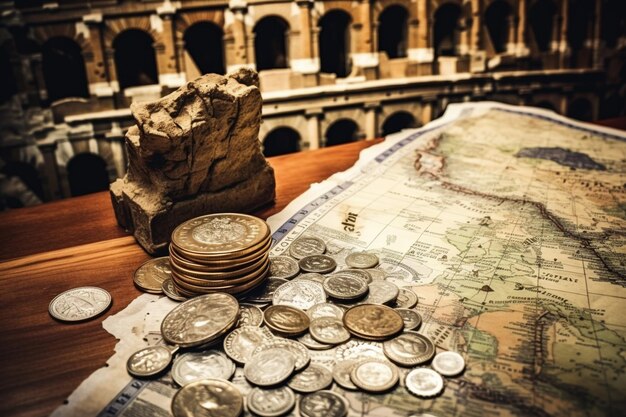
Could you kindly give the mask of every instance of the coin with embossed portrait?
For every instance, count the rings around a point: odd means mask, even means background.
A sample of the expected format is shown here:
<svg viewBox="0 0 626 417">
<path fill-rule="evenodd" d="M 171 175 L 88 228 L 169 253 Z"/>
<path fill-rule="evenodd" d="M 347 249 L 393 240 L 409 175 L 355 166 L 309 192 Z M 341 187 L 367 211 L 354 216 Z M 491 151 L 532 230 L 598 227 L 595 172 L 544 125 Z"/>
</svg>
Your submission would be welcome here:
<svg viewBox="0 0 626 417">
<path fill-rule="evenodd" d="M 135 377 L 148 377 L 156 375 L 164 371 L 169 366 L 172 359 L 172 355 L 171 350 L 164 346 L 158 345 L 143 348 L 132 354 L 128 359 L 126 367 L 129 374 Z"/>
<path fill-rule="evenodd" d="M 368 293 L 367 297 L 363 301 L 364 303 L 377 304 L 389 304 L 395 301 L 398 296 L 399 292 L 399 288 L 394 284 L 390 282 L 386 281 L 372 281 L 368 286 Z"/>
<path fill-rule="evenodd" d="M 286 414 L 294 408 L 295 404 L 295 395 L 289 387 L 285 386 L 269 389 L 256 387 L 249 391 L 246 403 L 249 410 L 256 415 L 263 417 L 277 417 Z"/>
<path fill-rule="evenodd" d="M 60 321 L 73 322 L 87 320 L 96 317 L 108 309 L 111 304 L 111 296 L 107 291 L 101 288 L 87 286 L 72 289 L 62 292 L 52 299 L 49 305 L 49 312 L 52 317 Z"/>
<path fill-rule="evenodd" d="M 138 288 L 146 292 L 157 294 L 163 293 L 162 284 L 164 280 L 171 277 L 171 272 L 169 260 L 168 256 L 149 260 L 140 266 L 134 273 L 133 281 Z"/>
<path fill-rule="evenodd" d="M 418 299 L 417 295 L 411 290 L 407 288 L 400 288 L 399 293 L 397 297 L 393 306 L 395 308 L 404 308 L 409 309 L 414 307 L 417 305 Z"/>
<path fill-rule="evenodd" d="M 217 379 L 204 379 L 186 385 L 176 392 L 171 403 L 171 410 L 174 417 L 237 417 L 243 412 L 243 396 L 237 387 L 228 381 Z"/>
<path fill-rule="evenodd" d="M 347 269 L 343 269 L 339 271 L 338 272 L 352 276 L 356 278 L 359 278 L 363 280 L 368 284 L 372 282 L 373 281 L 372 277 L 368 271 L 369 270 L 361 269 L 349 268 Z"/>
<path fill-rule="evenodd" d="M 241 326 L 243 327 L 236 328 L 225 337 L 223 343 L 224 350 L 229 357 L 239 363 L 245 364 L 251 357 L 255 349 L 267 341 L 272 339 L 274 337 L 268 329 L 264 327 L 250 326 Z"/>
<path fill-rule="evenodd" d="M 298 260 L 311 255 L 318 255 L 323 254 L 326 250 L 326 246 L 323 240 L 319 238 L 312 236 L 302 236 L 291 243 L 289 247 L 289 252 L 291 256 Z"/>
<path fill-rule="evenodd" d="M 310 355 L 308 349 L 301 343 L 295 340 L 278 337 L 264 341 L 261 345 L 256 348 L 252 354 L 252 358 L 261 352 L 278 348 L 285 350 L 291 353 L 295 360 L 295 370 L 299 371 L 306 367 L 310 362 Z"/>
<path fill-rule="evenodd" d="M 348 404 L 346 399 L 338 394 L 328 390 L 323 390 L 301 396 L 299 403 L 299 409 L 301 417 L 345 417 L 348 412 Z"/>
<path fill-rule="evenodd" d="M 451 377 L 458 375 L 463 372 L 465 366 L 465 362 L 463 358 L 459 353 L 451 351 L 439 352 L 441 353 L 436 354 L 432 362 L 433 369 L 439 373 L 444 376 Z"/>
<path fill-rule="evenodd" d="M 404 322 L 404 330 L 413 330 L 419 328 L 422 322 L 421 315 L 416 311 L 411 309 L 399 308 L 395 308 L 395 311 L 401 315 Z"/>
<path fill-rule="evenodd" d="M 178 385 L 183 386 L 189 383 L 208 378 L 214 378 L 227 380 L 231 378 L 235 371 L 235 365 L 223 352 L 214 349 L 196 352 L 187 352 L 177 357 L 173 364 L 171 374 L 173 379 Z"/>
<path fill-rule="evenodd" d="M 343 325 L 342 320 L 334 317 L 321 317 L 312 320 L 309 327 L 309 331 L 312 337 L 319 342 L 323 343 L 336 345 L 345 342 L 350 339 L 350 334 Z"/>
<path fill-rule="evenodd" d="M 285 305 L 295 307 L 304 310 L 306 310 L 316 304 L 323 303 L 326 299 L 326 294 L 322 285 L 322 284 L 313 281 L 303 280 L 293 280 L 295 281 L 290 281 L 278 287 L 274 293 L 272 303 L 275 305 Z"/>
<path fill-rule="evenodd" d="M 364 252 L 354 252 L 350 254 L 345 258 L 346 264 L 352 268 L 365 269 L 374 268 L 379 262 L 379 258 L 375 254 Z"/>
<path fill-rule="evenodd" d="M 353 368 L 359 361 L 355 359 L 346 359 L 337 361 L 333 369 L 333 378 L 336 383 L 343 388 L 350 390 L 356 390 L 359 388 L 350 380 L 350 374 Z"/>
<path fill-rule="evenodd" d="M 435 371 L 429 368 L 415 368 L 408 373 L 405 379 L 405 385 L 408 390 L 415 395 L 421 397 L 432 397 L 442 393 L 444 386 L 444 382 L 441 375 Z"/>
<path fill-rule="evenodd" d="M 273 331 L 280 334 L 290 336 L 296 336 L 303 333 L 308 329 L 310 322 L 309 318 L 304 311 L 301 310 L 294 307 L 282 305 L 275 305 L 267 308 L 264 312 L 264 323 Z"/>
<path fill-rule="evenodd" d="M 286 279 L 290 279 L 296 276 L 300 272 L 300 268 L 296 260 L 288 256 L 280 255 L 282 256 L 278 256 L 270 257 L 270 276 L 273 277 Z"/>
<path fill-rule="evenodd" d="M 302 393 L 308 393 L 318 391 L 326 388 L 332 384 L 333 379 L 331 371 L 321 365 L 315 364 L 311 364 L 301 371 L 293 375 L 287 385 L 295 391 Z"/>
<path fill-rule="evenodd" d="M 397 384 L 399 375 L 397 368 L 393 364 L 388 361 L 374 358 L 369 358 L 361 361 L 354 366 L 350 374 L 351 380 L 357 387 L 369 392 L 385 392 Z"/>
<path fill-rule="evenodd" d="M 405 331 L 394 338 L 383 343 L 383 350 L 386 356 L 394 362 L 403 366 L 415 366 L 429 361 L 435 355 L 435 347 L 431 339 L 424 335 L 414 331 Z"/>
<path fill-rule="evenodd" d="M 258 307 L 254 305 L 245 303 L 239 303 L 239 317 L 236 327 L 249 326 L 261 326 L 263 322 L 263 311 Z"/>
<path fill-rule="evenodd" d="M 322 317 L 332 317 L 336 318 L 341 319 L 343 318 L 344 310 L 340 307 L 334 304 L 324 302 L 314 305 L 307 310 L 307 313 L 311 319 L 311 320 Z"/>
<path fill-rule="evenodd" d="M 298 263 L 300 268 L 305 272 L 325 274 L 331 272 L 336 269 L 337 265 L 335 260 L 332 257 L 324 255 L 311 255 L 300 259 Z"/>
<path fill-rule="evenodd" d="M 356 299 L 365 295 L 368 290 L 367 282 L 360 278 L 340 272 L 338 272 L 328 276 L 323 284 L 324 289 L 329 296 L 341 300 L 349 300 Z"/>
<path fill-rule="evenodd" d="M 254 354 L 244 367 L 244 376 L 250 383 L 260 386 L 269 386 L 276 385 L 286 380 L 291 376 L 295 369 L 295 358 L 288 350 L 280 348 L 272 348 Z"/>
<path fill-rule="evenodd" d="M 386 306 L 375 304 L 360 304 L 349 309 L 344 313 L 343 322 L 345 327 L 355 336 L 370 340 L 383 340 L 393 336 L 401 332 L 404 326 L 404 322 L 401 316 L 394 310 Z"/>
</svg>

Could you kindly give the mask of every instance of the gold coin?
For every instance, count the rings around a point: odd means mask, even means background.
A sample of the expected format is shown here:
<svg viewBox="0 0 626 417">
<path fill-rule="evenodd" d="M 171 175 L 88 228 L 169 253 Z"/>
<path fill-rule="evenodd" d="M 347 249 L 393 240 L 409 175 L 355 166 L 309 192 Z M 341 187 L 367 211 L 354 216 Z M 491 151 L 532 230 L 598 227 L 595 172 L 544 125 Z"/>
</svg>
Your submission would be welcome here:
<svg viewBox="0 0 626 417">
<path fill-rule="evenodd" d="M 393 309 L 386 306 L 374 304 L 361 304 L 350 308 L 344 313 L 343 320 L 344 326 L 353 334 L 364 339 L 373 340 L 382 340 L 394 336 L 403 330 L 404 324 L 402 316 Z"/>
<path fill-rule="evenodd" d="M 304 333 L 309 328 L 310 320 L 304 311 L 294 307 L 283 305 L 275 305 L 267 308 L 264 312 L 264 322 L 271 330 L 284 335 L 292 335 L 292 336 Z"/>
<path fill-rule="evenodd" d="M 158 258 L 152 259 L 144 263 L 135 271 L 133 279 L 134 282 L 137 287 L 146 292 L 157 294 L 163 293 L 162 287 L 163 281 L 164 281 L 171 276 L 171 271 L 168 257 L 162 257 Z"/>
<path fill-rule="evenodd" d="M 254 288 L 264 282 L 268 275 L 269 267 L 268 267 L 256 277 L 250 280 L 244 284 L 231 286 L 211 287 L 206 287 L 198 286 L 186 283 L 173 276 L 172 278 L 179 293 L 188 296 L 194 296 L 199 294 L 203 294 L 217 292 L 221 292 L 231 294 L 238 294 Z"/>
<path fill-rule="evenodd" d="M 196 277 L 182 274 L 175 270 L 172 271 L 172 275 L 176 282 L 181 281 L 194 286 L 203 287 L 221 288 L 230 287 L 246 283 L 254 279 L 259 275 L 265 273 L 269 266 L 269 262 L 267 259 L 263 264 L 259 265 L 254 271 L 244 274 L 240 276 L 221 280 L 203 279 Z"/>
<path fill-rule="evenodd" d="M 248 263 L 235 268 L 230 269 L 226 271 L 216 272 L 204 272 L 186 268 L 179 266 L 176 262 L 172 262 L 172 271 L 180 275 L 196 278 L 202 280 L 226 280 L 230 278 L 235 278 L 240 277 L 257 270 L 263 267 L 265 263 L 269 263 L 269 253 L 267 253 L 262 257 L 253 263 Z"/>
<path fill-rule="evenodd" d="M 170 245 L 170 258 L 179 265 L 186 268 L 206 272 L 218 272 L 233 268 L 236 268 L 243 264 L 253 262 L 267 254 L 271 246 L 272 241 L 270 239 L 262 245 L 260 249 L 241 257 L 229 259 L 221 259 L 206 260 L 198 259 L 182 254 L 174 246 Z"/>
</svg>

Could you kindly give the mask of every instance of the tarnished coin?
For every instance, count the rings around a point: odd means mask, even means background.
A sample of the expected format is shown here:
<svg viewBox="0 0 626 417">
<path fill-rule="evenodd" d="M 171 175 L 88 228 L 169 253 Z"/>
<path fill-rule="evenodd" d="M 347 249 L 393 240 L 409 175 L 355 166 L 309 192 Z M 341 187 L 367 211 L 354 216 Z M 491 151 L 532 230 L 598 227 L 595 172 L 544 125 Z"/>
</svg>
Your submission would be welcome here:
<svg viewBox="0 0 626 417">
<path fill-rule="evenodd" d="M 186 385 L 176 392 L 172 400 L 171 406 L 171 410 L 174 417 L 237 417 L 243 412 L 243 396 L 237 387 L 228 381 L 217 379 L 205 379 Z"/>
<path fill-rule="evenodd" d="M 216 350 L 209 350 L 197 352 L 188 352 L 177 357 L 173 364 L 171 374 L 173 379 L 178 385 L 183 386 L 196 381 L 209 378 L 229 380 L 235 372 L 235 365 L 223 352 Z"/>
<path fill-rule="evenodd" d="M 49 314 L 54 318 L 61 321 L 70 322 L 74 322 L 86 320 L 93 318 L 101 314 L 108 309 L 111 304 L 111 296 L 106 290 L 96 287 L 86 286 L 72 289 L 62 292 L 52 299 L 49 305 Z"/>
<path fill-rule="evenodd" d="M 299 405 L 299 410 L 302 417 L 345 417 L 348 412 L 348 407 L 347 400 L 341 396 L 329 390 L 324 390 L 305 395 L 300 398 Z"/>
<path fill-rule="evenodd" d="M 443 376 L 452 377 L 458 375 L 463 372 L 465 366 L 465 362 L 463 358 L 459 353 L 451 351 L 447 351 L 436 354 L 431 365 L 433 369 Z"/>
<path fill-rule="evenodd" d="M 422 320 L 421 315 L 413 309 L 396 308 L 395 310 L 401 315 L 404 322 L 404 330 L 412 330 L 416 329 L 421 326 Z"/>
<path fill-rule="evenodd" d="M 386 274 L 383 270 L 375 268 L 370 268 L 372 269 L 364 269 L 365 273 L 366 272 L 371 276 L 372 280 L 385 280 L 386 278 Z"/>
<path fill-rule="evenodd" d="M 289 248 L 289 252 L 291 256 L 298 260 L 311 255 L 318 255 L 323 254 L 326 250 L 326 246 L 323 240 L 316 237 L 310 236 L 303 236 L 292 242 Z"/>
<path fill-rule="evenodd" d="M 311 337 L 310 333 L 305 333 L 304 335 L 300 336 L 297 340 L 308 348 L 312 350 L 326 350 L 331 348 L 335 345 L 321 343 L 317 341 Z"/>
<path fill-rule="evenodd" d="M 130 356 L 127 362 L 127 370 L 129 374 L 135 377 L 148 377 L 156 375 L 165 370 L 169 365 L 172 359 L 171 351 L 167 347 L 158 345 L 160 346 L 150 346 L 139 350 Z"/>
<path fill-rule="evenodd" d="M 379 258 L 374 254 L 363 252 L 353 252 L 346 257 L 345 261 L 348 266 L 352 268 L 364 269 L 373 268 L 379 263 Z"/>
<path fill-rule="evenodd" d="M 196 297 L 186 301 L 177 306 L 165 316 L 161 324 L 161 332 L 165 340 L 169 343 L 185 347 L 197 346 L 211 341 L 221 336 L 234 326 L 238 318 L 239 304 L 233 296 L 223 293 L 213 293 Z"/>
<path fill-rule="evenodd" d="M 430 360 L 435 355 L 435 348 L 433 342 L 426 336 L 413 331 L 406 331 L 396 337 L 383 343 L 383 350 L 386 356 L 394 362 L 403 366 L 413 366 L 421 364 Z"/>
<path fill-rule="evenodd" d="M 308 330 L 310 320 L 304 311 L 293 307 L 281 305 L 275 305 L 267 308 L 264 312 L 264 323 L 273 331 L 283 335 L 294 336 L 301 334 Z"/>
<path fill-rule="evenodd" d="M 314 305 L 307 310 L 307 313 L 311 320 L 322 317 L 332 317 L 336 318 L 341 319 L 343 318 L 344 310 L 336 305 L 328 303 L 320 303 Z"/>
<path fill-rule="evenodd" d="M 350 374 L 353 368 L 359 361 L 354 359 L 347 359 L 336 362 L 336 363 L 333 369 L 333 378 L 336 383 L 343 388 L 350 390 L 356 390 L 359 388 L 350 380 Z"/>
<path fill-rule="evenodd" d="M 417 295 L 411 290 L 406 288 L 400 288 L 399 293 L 395 301 L 394 308 L 402 308 L 409 309 L 414 307 L 417 305 L 418 299 Z"/>
<path fill-rule="evenodd" d="M 405 379 L 405 385 L 408 390 L 415 395 L 421 397 L 430 397 L 435 396 L 442 392 L 444 387 L 444 382 L 442 376 L 434 370 L 427 368 L 415 368 L 408 373 Z"/>
<path fill-rule="evenodd" d="M 350 376 L 352 382 L 358 387 L 369 392 L 383 392 L 388 390 L 397 384 L 399 375 L 396 367 L 391 363 L 385 360 L 371 358 L 360 361 L 353 367 Z"/>
<path fill-rule="evenodd" d="M 311 255 L 300 259 L 298 263 L 300 268 L 301 269 L 306 272 L 313 273 L 318 273 L 323 274 L 331 272 L 336 269 L 337 265 L 335 260 L 329 256 L 323 255 Z"/>
<path fill-rule="evenodd" d="M 370 340 L 383 340 L 393 336 L 401 332 L 404 326 L 404 322 L 401 316 L 394 310 L 386 306 L 374 304 L 360 304 L 349 309 L 344 313 L 343 322 L 345 327 L 355 336 Z"/>
<path fill-rule="evenodd" d="M 287 385 L 295 391 L 302 393 L 309 393 L 321 390 L 326 388 L 332 384 L 333 378 L 331 371 L 321 365 L 311 364 L 299 373 L 294 374 L 288 382 Z"/>
<path fill-rule="evenodd" d="M 349 275 L 353 277 L 362 279 L 362 280 L 366 281 L 367 285 L 373 281 L 371 276 L 367 270 L 355 269 L 352 268 L 348 269 L 344 269 L 338 272 Z"/>
<path fill-rule="evenodd" d="M 278 384 L 284 381 L 290 377 L 294 371 L 295 367 L 295 358 L 288 350 L 280 348 L 271 348 L 254 354 L 244 367 L 244 375 L 246 379 L 254 385 L 263 386 L 270 386 Z"/>
<path fill-rule="evenodd" d="M 255 303 L 268 303 L 272 301 L 275 290 L 283 284 L 288 282 L 286 279 L 273 277 L 269 277 L 263 285 L 253 292 L 248 295 L 246 299 L 247 301 Z"/>
<path fill-rule="evenodd" d="M 248 326 L 260 326 L 263 322 L 263 311 L 258 307 L 252 304 L 240 303 L 239 308 L 239 318 L 236 327 Z"/>
<path fill-rule="evenodd" d="M 269 340 L 268 340 L 256 348 L 252 355 L 252 358 L 261 352 L 274 349 L 282 349 L 290 352 L 295 359 L 295 370 L 299 371 L 305 368 L 310 362 L 310 355 L 307 348 L 301 343 L 294 340 L 282 338 L 274 338 Z"/>
<path fill-rule="evenodd" d="M 171 271 L 168 256 L 149 260 L 143 264 L 135 271 L 133 281 L 138 288 L 146 292 L 158 294 L 163 293 L 162 284 L 164 280 L 171 277 Z"/>
<path fill-rule="evenodd" d="M 274 294 L 272 302 L 275 305 L 285 305 L 295 307 L 304 310 L 306 310 L 316 304 L 325 302 L 326 296 L 323 286 L 317 282 L 306 280 L 294 280 L 286 283 L 277 288 Z"/>
<path fill-rule="evenodd" d="M 186 301 L 188 298 L 180 294 L 174 285 L 174 281 L 170 278 L 166 278 L 162 284 L 162 290 L 165 295 L 169 298 L 175 301 Z"/>
<path fill-rule="evenodd" d="M 295 277 L 300 271 L 300 268 L 296 260 L 288 256 L 277 256 L 273 257 L 270 257 L 270 276 L 279 278 L 288 279 Z"/>
<path fill-rule="evenodd" d="M 389 304 L 395 301 L 398 296 L 399 292 L 399 288 L 394 284 L 390 282 L 386 281 L 372 281 L 368 286 L 369 289 L 367 297 L 363 301 L 364 303 L 375 304 Z"/>
<path fill-rule="evenodd" d="M 339 344 L 347 341 L 350 337 L 350 333 L 345 328 L 341 319 L 338 319 L 334 317 L 322 317 L 312 320 L 309 327 L 309 331 L 312 337 L 319 342 L 329 344 Z"/>
<path fill-rule="evenodd" d="M 356 299 L 365 295 L 368 290 L 367 282 L 360 278 L 340 272 L 329 275 L 326 279 L 323 284 L 324 289 L 328 295 L 334 298 L 342 300 L 347 300 Z"/>
<path fill-rule="evenodd" d="M 297 276 L 293 279 L 294 281 L 301 280 L 308 280 L 316 282 L 322 284 L 323 282 L 326 278 L 324 275 L 317 273 L 302 273 Z"/>
<path fill-rule="evenodd" d="M 277 417 L 286 414 L 294 408 L 295 404 L 295 395 L 289 387 L 281 386 L 281 387 L 270 389 L 262 389 L 258 387 L 253 388 L 248 394 L 246 403 L 249 410 L 256 415 L 263 417 Z"/>
<path fill-rule="evenodd" d="M 274 337 L 268 329 L 255 326 L 241 326 L 243 327 L 236 328 L 225 337 L 223 343 L 224 350 L 228 356 L 236 362 L 245 364 L 251 357 L 255 349 Z"/>
</svg>

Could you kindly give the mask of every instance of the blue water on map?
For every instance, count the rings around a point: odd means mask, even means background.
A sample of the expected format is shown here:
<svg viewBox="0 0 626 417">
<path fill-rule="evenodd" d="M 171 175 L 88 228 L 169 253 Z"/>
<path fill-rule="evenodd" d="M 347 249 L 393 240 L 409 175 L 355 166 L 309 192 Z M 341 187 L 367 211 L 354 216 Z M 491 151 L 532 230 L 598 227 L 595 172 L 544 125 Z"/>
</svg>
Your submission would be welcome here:
<svg viewBox="0 0 626 417">
<path fill-rule="evenodd" d="M 598 170 L 606 170 L 605 166 L 595 161 L 585 153 L 572 151 L 568 149 L 557 147 L 535 147 L 531 148 L 525 148 L 519 151 L 515 156 L 518 157 L 522 157 L 544 159 L 553 161 L 561 165 L 577 169 Z"/>
</svg>

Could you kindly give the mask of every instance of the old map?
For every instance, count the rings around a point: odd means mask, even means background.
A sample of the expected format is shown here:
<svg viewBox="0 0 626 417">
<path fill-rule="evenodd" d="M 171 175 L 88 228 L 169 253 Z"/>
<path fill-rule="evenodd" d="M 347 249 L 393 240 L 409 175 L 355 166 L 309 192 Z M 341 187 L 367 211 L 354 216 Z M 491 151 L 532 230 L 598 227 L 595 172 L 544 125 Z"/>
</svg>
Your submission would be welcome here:
<svg viewBox="0 0 626 417">
<path fill-rule="evenodd" d="M 353 168 L 313 187 L 270 221 L 275 241 L 273 256 L 284 252 L 296 237 L 309 233 L 323 238 L 336 258 L 355 249 L 377 252 L 391 280 L 401 286 L 409 286 L 420 296 L 417 308 L 425 320 L 420 332 L 430 335 L 440 350 L 455 350 L 463 354 L 468 365 L 462 377 L 447 379 L 444 394 L 428 401 L 414 397 L 401 385 L 386 395 L 366 395 L 333 388 L 349 398 L 351 415 L 400 416 L 413 415 L 458 416 L 555 416 L 623 415 L 626 408 L 626 134 L 576 123 L 545 111 L 483 102 L 450 106 L 444 117 L 418 130 L 399 133 L 365 151 Z M 100 393 L 100 415 L 132 415 L 133 406 L 142 401 L 167 413 L 169 395 L 167 380 L 140 384 L 127 378 L 112 387 L 108 397 L 96 388 L 126 360 L 129 351 L 143 346 L 141 337 L 131 344 L 125 335 L 130 325 L 146 334 L 152 328 L 142 315 L 152 310 L 151 320 L 156 320 L 155 308 L 170 301 L 143 295 L 118 316 L 104 322 L 126 348 L 119 348 L 108 369 L 97 371 L 70 398 L 70 404 L 57 410 L 57 415 L 75 414 L 94 391 Z M 313 357 L 313 361 L 332 362 L 349 354 L 350 346 L 341 346 Z M 126 397 L 120 402 L 118 392 L 125 386 Z M 244 380 L 236 375 L 236 383 L 246 385 Z M 115 374 L 118 381 L 125 372 Z"/>
</svg>

